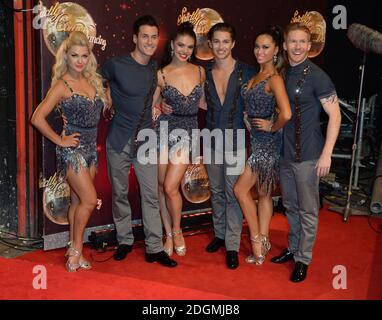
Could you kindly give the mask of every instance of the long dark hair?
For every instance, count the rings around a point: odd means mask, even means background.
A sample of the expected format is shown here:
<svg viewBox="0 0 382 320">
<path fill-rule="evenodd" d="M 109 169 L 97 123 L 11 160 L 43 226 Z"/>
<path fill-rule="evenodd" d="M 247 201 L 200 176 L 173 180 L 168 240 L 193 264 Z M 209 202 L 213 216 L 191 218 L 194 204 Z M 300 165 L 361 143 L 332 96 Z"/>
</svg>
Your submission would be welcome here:
<svg viewBox="0 0 382 320">
<path fill-rule="evenodd" d="M 187 35 L 194 39 L 195 46 L 193 52 L 189 61 L 193 63 L 196 59 L 195 56 L 196 44 L 197 40 L 196 35 L 193 29 L 194 29 L 194 25 L 192 23 L 188 22 L 182 22 L 178 27 L 176 31 L 170 38 L 167 42 L 166 45 L 164 54 L 161 62 L 161 66 L 162 68 L 169 64 L 171 62 L 172 58 L 172 54 L 171 41 L 175 41 L 175 39 L 179 36 Z"/>
<path fill-rule="evenodd" d="M 283 75 L 287 66 L 287 61 L 285 58 L 283 47 L 283 43 L 284 39 L 283 30 L 280 26 L 276 25 L 271 25 L 257 34 L 256 38 L 261 35 L 266 35 L 270 36 L 275 44 L 278 48 L 277 58 L 277 62 L 275 63 L 275 67 L 278 73 L 282 75 Z"/>
</svg>

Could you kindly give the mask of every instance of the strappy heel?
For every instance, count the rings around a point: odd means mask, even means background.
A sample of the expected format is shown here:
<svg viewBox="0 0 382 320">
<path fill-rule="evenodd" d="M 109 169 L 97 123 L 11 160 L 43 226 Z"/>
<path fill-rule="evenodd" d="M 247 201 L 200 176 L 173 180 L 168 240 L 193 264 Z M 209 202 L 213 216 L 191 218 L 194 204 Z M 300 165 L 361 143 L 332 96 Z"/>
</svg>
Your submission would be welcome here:
<svg viewBox="0 0 382 320">
<path fill-rule="evenodd" d="M 164 246 L 164 251 L 169 255 L 167 256 L 172 256 L 173 252 L 173 243 L 170 248 L 165 248 Z M 165 239 L 171 239 L 172 242 L 173 240 L 173 234 L 174 233 L 170 232 L 165 235 Z"/>
<path fill-rule="evenodd" d="M 78 261 L 79 267 L 79 268 L 87 270 L 91 269 L 92 267 L 91 263 L 83 257 L 82 253 L 80 253 L 80 260 Z M 69 257 L 69 251 L 71 248 L 77 251 L 79 250 L 77 250 L 72 247 L 72 242 L 70 241 L 66 244 L 66 248 L 68 249 L 65 254 L 65 257 Z"/>
<path fill-rule="evenodd" d="M 72 247 L 70 247 L 69 249 L 68 247 L 67 253 L 64 255 L 68 258 L 66 263 L 65 266 L 67 271 L 70 272 L 76 272 L 80 267 L 80 263 L 71 263 L 70 260 L 71 257 L 80 257 L 81 255 L 81 253 L 79 251 Z"/>
<path fill-rule="evenodd" d="M 263 247 L 264 252 L 264 256 L 266 256 L 270 250 L 271 248 L 271 243 L 269 241 L 268 237 L 264 235 L 262 235 L 262 239 L 261 239 Z"/>
<path fill-rule="evenodd" d="M 264 241 L 264 236 L 260 234 L 258 234 L 253 237 L 250 238 L 251 242 L 255 243 L 256 244 L 261 244 L 261 253 L 262 254 L 258 255 L 253 254 L 248 256 L 245 260 L 248 263 L 252 264 L 261 265 L 264 263 L 266 254 L 265 252 L 266 250 L 264 246 L 265 242 Z"/>
<path fill-rule="evenodd" d="M 174 248 L 176 253 L 180 256 L 184 256 L 186 253 L 186 246 L 185 244 L 181 246 L 176 246 L 174 240 Z M 173 237 L 178 236 L 182 236 L 183 238 L 182 231 L 183 230 L 179 230 L 177 231 L 173 231 L 172 233 Z"/>
<path fill-rule="evenodd" d="M 88 270 L 92 268 L 92 267 L 91 263 L 82 256 L 82 253 L 80 259 L 79 264 L 81 269 L 83 269 Z"/>
</svg>

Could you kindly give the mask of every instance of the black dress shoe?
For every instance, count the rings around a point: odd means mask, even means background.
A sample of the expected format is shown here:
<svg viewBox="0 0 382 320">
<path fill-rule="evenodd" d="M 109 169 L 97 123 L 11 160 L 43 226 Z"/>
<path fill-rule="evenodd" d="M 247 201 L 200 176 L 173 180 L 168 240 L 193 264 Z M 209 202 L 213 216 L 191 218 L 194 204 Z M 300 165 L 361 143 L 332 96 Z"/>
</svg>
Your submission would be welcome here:
<svg viewBox="0 0 382 320">
<path fill-rule="evenodd" d="M 236 269 L 239 265 L 238 253 L 235 251 L 227 251 L 226 254 L 226 263 L 228 268 L 231 269 Z"/>
<path fill-rule="evenodd" d="M 221 239 L 217 237 L 216 237 L 207 245 L 206 250 L 206 251 L 211 253 L 216 252 L 219 248 L 224 246 L 225 244 L 225 240 Z"/>
<path fill-rule="evenodd" d="M 169 267 L 175 267 L 177 266 L 177 262 L 169 257 L 167 253 L 165 251 L 161 251 L 157 253 L 147 253 L 145 254 L 145 258 L 146 262 L 151 262 L 149 263 L 157 262 L 164 266 Z"/>
<path fill-rule="evenodd" d="M 115 261 L 116 259 L 117 261 L 125 259 L 128 253 L 130 253 L 132 250 L 132 245 L 122 244 L 120 245 L 119 245 L 116 251 L 113 256 Z"/>
<path fill-rule="evenodd" d="M 284 249 L 281 254 L 270 259 L 271 262 L 281 264 L 279 263 L 284 263 L 293 259 L 294 254 L 289 251 L 288 249 Z"/>
<path fill-rule="evenodd" d="M 299 282 L 303 281 L 306 278 L 308 267 L 309 266 L 299 261 L 295 263 L 295 266 L 290 279 L 293 282 Z"/>
</svg>

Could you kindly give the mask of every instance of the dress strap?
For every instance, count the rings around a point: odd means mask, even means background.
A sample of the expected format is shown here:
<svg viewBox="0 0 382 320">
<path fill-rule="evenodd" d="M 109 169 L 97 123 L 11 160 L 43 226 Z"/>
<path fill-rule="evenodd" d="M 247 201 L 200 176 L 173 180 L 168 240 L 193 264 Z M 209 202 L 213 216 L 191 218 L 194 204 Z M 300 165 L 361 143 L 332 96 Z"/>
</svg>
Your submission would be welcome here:
<svg viewBox="0 0 382 320">
<path fill-rule="evenodd" d="M 73 95 L 74 91 L 73 90 L 66 80 L 62 79 L 63 80 L 65 84 L 71 92 Z"/>
<path fill-rule="evenodd" d="M 264 79 L 265 82 L 269 80 L 278 73 L 274 73 L 268 76 L 268 77 Z"/>
<path fill-rule="evenodd" d="M 200 79 L 200 85 L 202 85 L 202 75 L 201 66 L 198 66 Z"/>
<path fill-rule="evenodd" d="M 167 86 L 167 84 L 164 73 L 162 68 L 161 67 L 160 71 L 165 85 Z"/>
</svg>

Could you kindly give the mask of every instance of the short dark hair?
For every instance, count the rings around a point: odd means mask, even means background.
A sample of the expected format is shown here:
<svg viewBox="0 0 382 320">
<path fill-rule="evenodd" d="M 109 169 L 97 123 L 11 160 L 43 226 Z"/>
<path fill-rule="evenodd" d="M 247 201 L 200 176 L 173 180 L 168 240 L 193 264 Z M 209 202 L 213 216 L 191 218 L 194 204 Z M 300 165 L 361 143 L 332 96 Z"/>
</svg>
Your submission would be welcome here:
<svg viewBox="0 0 382 320">
<path fill-rule="evenodd" d="M 133 33 L 134 35 L 138 35 L 140 27 L 144 25 L 152 26 L 157 27 L 157 28 L 159 32 L 159 26 L 155 18 L 150 15 L 145 15 L 140 17 L 134 22 L 133 29 Z"/>
<path fill-rule="evenodd" d="M 230 24 L 225 22 L 221 22 L 223 23 L 218 23 L 211 27 L 208 33 L 208 39 L 211 41 L 215 32 L 219 31 L 226 32 L 230 33 L 232 41 L 235 41 L 236 37 L 236 31 L 233 25 Z"/>
</svg>

